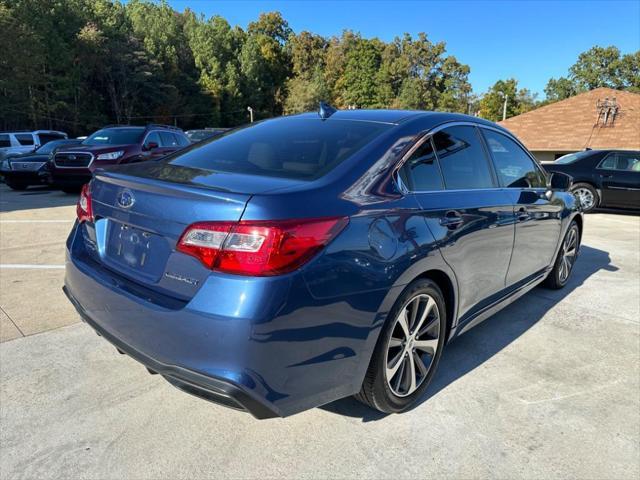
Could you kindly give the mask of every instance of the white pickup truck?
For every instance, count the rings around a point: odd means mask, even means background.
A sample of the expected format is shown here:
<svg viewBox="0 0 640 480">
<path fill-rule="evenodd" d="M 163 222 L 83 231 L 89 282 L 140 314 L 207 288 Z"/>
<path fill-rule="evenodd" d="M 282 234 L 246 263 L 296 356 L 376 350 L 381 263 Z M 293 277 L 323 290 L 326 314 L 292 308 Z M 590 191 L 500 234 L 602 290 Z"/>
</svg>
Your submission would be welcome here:
<svg viewBox="0 0 640 480">
<path fill-rule="evenodd" d="M 53 140 L 59 140 L 68 138 L 67 134 L 63 132 L 51 130 L 37 130 L 35 131 L 0 132 L 0 161 L 14 154 L 28 153 Z"/>
</svg>

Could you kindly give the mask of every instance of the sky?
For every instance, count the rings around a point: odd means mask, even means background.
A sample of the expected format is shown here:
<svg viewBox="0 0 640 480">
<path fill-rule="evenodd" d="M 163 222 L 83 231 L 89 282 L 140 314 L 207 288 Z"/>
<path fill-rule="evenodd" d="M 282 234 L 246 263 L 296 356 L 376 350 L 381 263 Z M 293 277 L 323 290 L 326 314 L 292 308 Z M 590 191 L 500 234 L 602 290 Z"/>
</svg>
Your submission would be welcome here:
<svg viewBox="0 0 640 480">
<path fill-rule="evenodd" d="M 624 53 L 640 51 L 640 0 L 589 1 L 585 0 L 562 1 L 472 0 L 446 1 L 399 1 L 375 0 L 363 1 L 337 0 L 319 1 L 292 0 L 286 1 L 226 0 L 167 0 L 178 11 L 189 8 L 206 16 L 221 15 L 232 25 L 238 25 L 244 28 L 262 12 L 280 11 L 295 32 L 306 30 L 326 36 L 339 35 L 345 28 L 359 32 L 365 37 L 377 37 L 387 42 L 406 32 L 415 36 L 424 31 L 432 42 L 445 41 L 447 52 L 471 67 L 470 81 L 476 93 L 483 93 L 498 79 L 517 78 L 520 88 L 527 88 L 544 99 L 544 88 L 549 78 L 567 75 L 568 69 L 576 60 L 579 54 L 595 45 L 606 46 L 615 45 Z"/>
</svg>

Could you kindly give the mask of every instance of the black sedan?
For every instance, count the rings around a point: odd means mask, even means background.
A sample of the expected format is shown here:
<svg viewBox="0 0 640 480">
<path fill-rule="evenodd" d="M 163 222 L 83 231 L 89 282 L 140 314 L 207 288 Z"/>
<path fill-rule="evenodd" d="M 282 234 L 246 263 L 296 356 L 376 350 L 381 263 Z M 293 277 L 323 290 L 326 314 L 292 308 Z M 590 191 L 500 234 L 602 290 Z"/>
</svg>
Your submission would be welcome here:
<svg viewBox="0 0 640 480">
<path fill-rule="evenodd" d="M 81 140 L 77 139 L 65 139 L 48 142 L 33 152 L 13 155 L 2 162 L 0 166 L 0 173 L 4 176 L 6 184 L 11 188 L 15 190 L 24 190 L 31 185 L 39 185 L 48 182 L 49 173 L 48 162 L 53 153 L 59 148 L 80 144 Z"/>
<path fill-rule="evenodd" d="M 542 164 L 548 172 L 562 172 L 573 177 L 573 184 L 572 191 L 580 200 L 585 212 L 601 207 L 633 209 L 640 209 L 640 151 L 608 150 L 588 150 L 566 155 L 553 162 Z"/>
</svg>

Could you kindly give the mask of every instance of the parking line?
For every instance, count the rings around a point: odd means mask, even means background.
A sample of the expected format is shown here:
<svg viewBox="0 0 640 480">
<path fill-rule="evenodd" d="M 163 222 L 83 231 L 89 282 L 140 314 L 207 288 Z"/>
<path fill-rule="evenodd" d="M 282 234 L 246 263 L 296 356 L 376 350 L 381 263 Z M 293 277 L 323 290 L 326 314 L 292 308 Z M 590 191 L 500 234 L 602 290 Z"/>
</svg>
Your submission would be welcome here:
<svg viewBox="0 0 640 480">
<path fill-rule="evenodd" d="M 0 264 L 0 269 L 63 269 L 66 267 L 63 265 L 54 265 L 48 264 L 41 265 L 19 264 Z"/>
<path fill-rule="evenodd" d="M 0 223 L 71 223 L 75 220 L 74 219 L 71 219 L 67 220 L 0 220 Z"/>
</svg>

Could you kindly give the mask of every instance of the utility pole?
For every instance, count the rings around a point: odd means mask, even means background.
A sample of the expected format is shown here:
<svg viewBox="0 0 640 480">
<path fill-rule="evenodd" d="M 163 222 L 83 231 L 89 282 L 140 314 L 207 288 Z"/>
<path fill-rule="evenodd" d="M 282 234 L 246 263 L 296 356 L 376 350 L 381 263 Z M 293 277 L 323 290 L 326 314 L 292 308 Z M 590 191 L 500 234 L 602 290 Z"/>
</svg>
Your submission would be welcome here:
<svg viewBox="0 0 640 480">
<path fill-rule="evenodd" d="M 254 120 L 253 111 L 252 107 L 248 106 L 247 109 L 250 115 L 250 123 L 253 123 Z"/>
<path fill-rule="evenodd" d="M 498 92 L 499 95 L 504 98 L 503 111 L 503 121 L 506 120 L 507 107 L 508 101 L 508 95 L 507 95 L 503 92 Z"/>
</svg>

